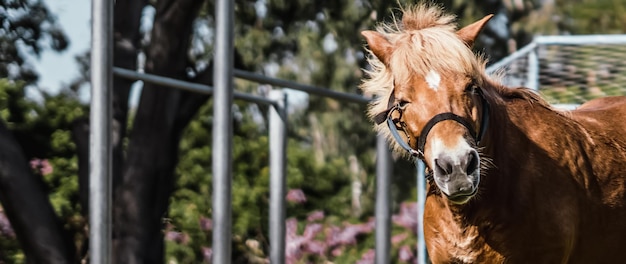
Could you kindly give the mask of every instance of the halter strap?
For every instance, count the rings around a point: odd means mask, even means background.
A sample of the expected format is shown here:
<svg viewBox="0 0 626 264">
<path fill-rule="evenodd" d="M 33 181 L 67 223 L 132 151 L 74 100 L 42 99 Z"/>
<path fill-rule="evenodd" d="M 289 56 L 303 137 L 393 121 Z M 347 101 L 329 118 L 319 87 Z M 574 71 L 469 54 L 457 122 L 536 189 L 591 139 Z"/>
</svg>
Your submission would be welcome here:
<svg viewBox="0 0 626 264">
<path fill-rule="evenodd" d="M 442 121 L 448 120 L 452 120 L 457 122 L 467 128 L 470 134 L 473 139 L 477 139 L 475 130 L 472 124 L 465 119 L 455 114 L 450 112 L 438 114 L 431 118 L 427 123 L 422 130 L 418 139 L 418 150 L 423 153 L 424 151 L 427 136 L 431 129 L 438 123 Z"/>
<path fill-rule="evenodd" d="M 380 124 L 386 120 L 391 133 L 398 144 L 412 156 L 423 159 L 424 155 L 424 150 L 428 134 L 433 127 L 438 123 L 447 120 L 453 120 L 465 127 L 469 132 L 471 137 L 479 144 L 483 137 L 489 124 L 489 118 L 490 106 L 485 98 L 481 89 L 476 90 L 480 96 L 483 109 L 481 120 L 480 131 L 476 135 L 476 130 L 472 124 L 468 120 L 450 112 L 442 113 L 436 115 L 428 121 L 422 130 L 418 139 L 418 146 L 417 150 L 411 148 L 409 144 L 403 140 L 399 133 L 396 123 L 392 116 L 394 111 L 398 111 L 402 115 L 402 109 L 399 104 L 393 105 L 395 98 L 392 90 L 392 93 L 389 99 L 389 107 L 387 110 L 376 115 L 373 119 L 377 124 Z M 409 143 L 411 138 L 401 125 L 400 129 L 406 134 Z M 400 120 L 396 120 L 399 122 L 404 122 Z"/>
</svg>

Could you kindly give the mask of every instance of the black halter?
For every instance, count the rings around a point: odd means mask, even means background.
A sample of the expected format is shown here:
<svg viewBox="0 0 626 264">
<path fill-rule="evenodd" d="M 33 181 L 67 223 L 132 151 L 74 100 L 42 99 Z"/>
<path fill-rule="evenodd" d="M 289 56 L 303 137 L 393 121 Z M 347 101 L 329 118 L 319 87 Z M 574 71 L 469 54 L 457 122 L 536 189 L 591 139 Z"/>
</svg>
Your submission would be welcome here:
<svg viewBox="0 0 626 264">
<path fill-rule="evenodd" d="M 417 150 L 410 147 L 410 135 L 405 131 L 406 123 L 402 120 L 403 108 L 399 103 L 394 105 L 393 104 L 395 100 L 393 92 L 389 100 L 389 108 L 385 111 L 376 115 L 373 120 L 378 124 L 380 124 L 386 120 L 389 128 L 392 135 L 400 146 L 410 153 L 410 155 L 422 159 L 424 158 L 424 150 L 427 136 L 431 129 L 439 122 L 447 120 L 452 120 L 457 122 L 464 126 L 469 132 L 472 138 L 474 138 L 477 145 L 482 140 L 489 122 L 489 113 L 490 107 L 481 89 L 480 88 L 476 90 L 481 99 L 482 107 L 482 116 L 481 120 L 480 131 L 476 135 L 476 130 L 471 122 L 451 112 L 441 113 L 436 115 L 427 122 L 417 139 Z M 407 138 L 407 143 L 402 139 L 397 129 L 403 130 Z M 394 119 L 392 115 L 395 110 L 399 113 L 398 117 Z"/>
</svg>

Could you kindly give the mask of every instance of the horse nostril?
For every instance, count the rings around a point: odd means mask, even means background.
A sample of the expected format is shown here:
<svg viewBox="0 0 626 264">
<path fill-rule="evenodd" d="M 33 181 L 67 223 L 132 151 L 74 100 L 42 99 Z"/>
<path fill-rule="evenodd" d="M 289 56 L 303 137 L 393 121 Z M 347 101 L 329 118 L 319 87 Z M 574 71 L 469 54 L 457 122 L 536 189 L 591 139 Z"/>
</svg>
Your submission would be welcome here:
<svg viewBox="0 0 626 264">
<path fill-rule="evenodd" d="M 479 165 L 479 157 L 477 152 L 475 151 L 473 151 L 469 153 L 468 161 L 466 169 L 466 174 L 469 175 L 473 173 L 478 169 Z"/>
<path fill-rule="evenodd" d="M 441 159 L 435 159 L 435 167 L 439 175 L 447 175 L 452 173 L 452 167 L 451 162 L 450 162 L 445 158 Z"/>
</svg>

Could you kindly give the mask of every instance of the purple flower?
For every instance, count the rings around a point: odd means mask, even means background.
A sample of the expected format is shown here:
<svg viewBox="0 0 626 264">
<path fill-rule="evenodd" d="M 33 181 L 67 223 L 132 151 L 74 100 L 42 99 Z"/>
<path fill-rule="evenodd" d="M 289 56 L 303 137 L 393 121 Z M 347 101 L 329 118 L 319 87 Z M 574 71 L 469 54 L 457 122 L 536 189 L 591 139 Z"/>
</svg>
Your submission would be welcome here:
<svg viewBox="0 0 626 264">
<path fill-rule="evenodd" d="M 369 233 L 373 230 L 374 226 L 374 221 L 370 221 L 366 223 L 356 224 L 343 224 L 346 226 L 342 229 L 336 227 L 332 227 L 326 231 L 327 238 L 327 242 L 329 246 L 343 245 L 352 245 L 356 244 L 356 237 L 360 234 Z"/>
<path fill-rule="evenodd" d="M 8 219 L 3 211 L 0 211 L 0 235 L 2 235 L 14 238 L 15 237 L 15 233 Z"/>
<path fill-rule="evenodd" d="M 287 238 L 297 236 L 297 219 L 293 218 L 288 218 L 290 219 L 287 219 L 285 224 L 286 234 Z"/>
<path fill-rule="evenodd" d="M 315 237 L 323 231 L 323 227 L 320 223 L 307 224 L 303 233 L 300 237 L 297 232 L 298 224 L 297 219 L 293 218 L 286 219 L 286 242 L 285 255 L 287 263 L 298 263 L 304 255 L 306 253 L 310 253 L 320 255 L 324 255 L 327 247 L 326 243 L 316 240 Z"/>
<path fill-rule="evenodd" d="M 297 231 L 297 219 L 293 218 L 287 219 L 285 224 L 286 228 L 286 238 L 285 255 L 287 263 L 296 263 L 300 258 L 302 254 L 301 248 L 303 243 L 307 240 L 305 237 L 298 236 Z"/>
<path fill-rule="evenodd" d="M 312 240 L 305 244 L 304 243 L 302 250 L 308 253 L 316 254 L 317 255 L 324 256 L 327 249 L 327 245 L 324 242 L 316 240 Z"/>
<path fill-rule="evenodd" d="M 319 221 L 317 220 L 322 220 L 325 216 L 324 212 L 320 210 L 316 210 L 308 215 L 307 220 L 308 222 Z"/>
<path fill-rule="evenodd" d="M 52 167 L 47 159 L 43 159 L 35 158 L 30 161 L 30 165 L 33 170 L 42 175 L 47 175 L 53 172 L 53 167 Z"/>
<path fill-rule="evenodd" d="M 341 227 L 332 225 L 325 225 L 321 223 L 310 222 L 312 220 L 323 219 L 323 212 L 317 211 L 310 214 L 307 218 L 307 222 L 302 222 L 306 225 L 301 235 L 298 232 L 298 221 L 295 217 L 287 219 L 285 224 L 286 228 L 286 240 L 285 259 L 287 264 L 296 263 L 307 263 L 305 260 L 312 256 L 319 256 L 325 259 L 332 258 L 342 255 L 348 249 L 347 245 L 355 245 L 357 242 L 357 237 L 361 234 L 372 232 L 375 225 L 375 218 L 370 218 L 367 222 L 355 224 L 345 223 Z M 374 257 L 369 255 L 374 253 L 373 249 L 371 253 L 364 254 L 362 263 L 373 263 L 367 260 Z"/>
<path fill-rule="evenodd" d="M 202 216 L 201 216 L 199 220 L 199 223 L 201 230 L 205 231 L 209 231 L 212 230 L 213 224 L 212 219 Z"/>
<path fill-rule="evenodd" d="M 287 201 L 299 204 L 306 202 L 306 197 L 304 193 L 301 189 L 290 189 L 287 194 L 286 199 Z"/>
<path fill-rule="evenodd" d="M 391 238 L 391 243 L 394 245 L 399 243 L 406 239 L 408 237 L 408 233 L 402 233 L 397 235 L 396 235 Z"/>
<path fill-rule="evenodd" d="M 356 244 L 356 236 L 361 233 L 361 230 L 359 225 L 349 225 L 340 232 L 337 236 L 337 242 L 341 244 L 353 245 Z"/>
<path fill-rule="evenodd" d="M 189 235 L 188 235 L 185 233 L 173 231 L 167 231 L 165 235 L 165 239 L 169 241 L 175 242 L 179 244 L 184 244 L 184 245 L 188 243 L 190 239 Z"/>
<path fill-rule="evenodd" d="M 406 245 L 404 246 L 403 246 L 399 249 L 398 256 L 399 260 L 403 262 L 407 262 L 407 263 L 412 261 L 414 257 L 413 253 L 410 247 Z"/>
<path fill-rule="evenodd" d="M 209 263 L 213 262 L 212 261 L 212 248 L 206 247 L 201 247 L 201 251 L 203 256 L 204 262 Z"/>
<path fill-rule="evenodd" d="M 336 257 L 339 256 L 343 253 L 343 248 L 339 247 L 334 249 L 333 249 L 331 253 L 333 257 L 334 256 Z"/>
<path fill-rule="evenodd" d="M 331 226 L 325 229 L 326 242 L 328 246 L 332 247 L 337 245 L 338 244 L 338 239 L 337 237 L 341 230 L 339 227 L 335 226 Z"/>
<path fill-rule="evenodd" d="M 290 239 L 288 238 L 286 242 L 285 254 L 286 258 L 286 259 L 299 260 L 303 254 L 302 249 L 303 244 L 307 243 L 307 239 L 303 237 L 297 236 Z M 295 262 L 287 261 L 289 263 L 293 263 Z"/>
<path fill-rule="evenodd" d="M 321 224 L 317 224 L 310 224 L 306 226 L 304 231 L 303 236 L 309 239 L 313 239 L 317 234 L 321 232 L 323 228 Z"/>
<path fill-rule="evenodd" d="M 405 202 L 400 205 L 400 210 L 398 214 L 392 216 L 392 221 L 396 224 L 411 230 L 415 233 L 417 232 L 417 204 L 413 203 Z"/>
</svg>

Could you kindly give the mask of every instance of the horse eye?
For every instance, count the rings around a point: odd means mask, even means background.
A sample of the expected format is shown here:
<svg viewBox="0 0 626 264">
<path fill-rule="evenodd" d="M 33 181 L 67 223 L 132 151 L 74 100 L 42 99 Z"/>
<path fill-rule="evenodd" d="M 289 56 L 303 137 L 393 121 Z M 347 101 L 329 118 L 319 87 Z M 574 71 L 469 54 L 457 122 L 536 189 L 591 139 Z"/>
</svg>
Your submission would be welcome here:
<svg viewBox="0 0 626 264">
<path fill-rule="evenodd" d="M 409 102 L 404 100 L 400 100 L 398 104 L 398 106 L 400 109 L 404 109 L 409 103 Z"/>
<path fill-rule="evenodd" d="M 475 83 L 474 82 L 470 82 L 470 84 L 469 82 L 465 89 L 465 92 L 469 93 L 473 93 L 472 94 L 476 92 L 477 87 Z"/>
</svg>

